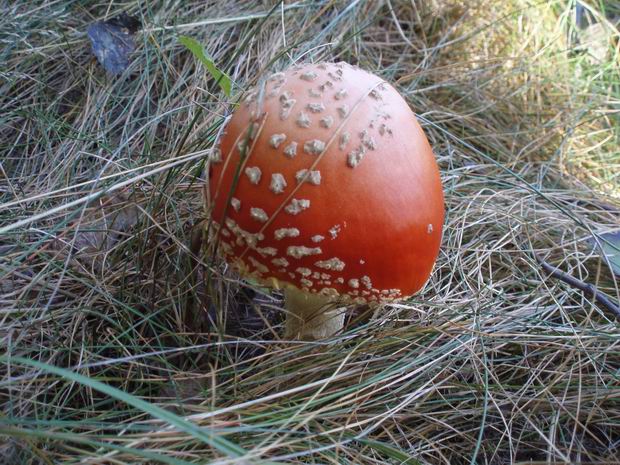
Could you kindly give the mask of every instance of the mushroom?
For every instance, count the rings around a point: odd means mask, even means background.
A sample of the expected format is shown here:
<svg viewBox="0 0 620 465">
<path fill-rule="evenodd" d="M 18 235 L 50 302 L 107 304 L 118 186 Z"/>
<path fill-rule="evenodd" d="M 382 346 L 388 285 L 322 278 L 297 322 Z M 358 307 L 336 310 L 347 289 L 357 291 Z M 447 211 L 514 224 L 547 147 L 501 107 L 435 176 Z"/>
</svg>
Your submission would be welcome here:
<svg viewBox="0 0 620 465">
<path fill-rule="evenodd" d="M 441 242 L 444 206 L 440 175 L 432 150 L 413 112 L 395 89 L 381 78 L 351 65 L 341 62 L 302 65 L 270 76 L 241 102 L 226 127 L 218 154 L 211 162 L 208 194 L 212 221 L 216 226 L 219 248 L 226 260 L 245 274 L 284 291 L 287 316 L 284 335 L 289 338 L 316 339 L 332 335 L 343 328 L 344 320 L 343 307 L 352 303 L 380 304 L 405 298 L 420 290 L 430 276 Z"/>
</svg>

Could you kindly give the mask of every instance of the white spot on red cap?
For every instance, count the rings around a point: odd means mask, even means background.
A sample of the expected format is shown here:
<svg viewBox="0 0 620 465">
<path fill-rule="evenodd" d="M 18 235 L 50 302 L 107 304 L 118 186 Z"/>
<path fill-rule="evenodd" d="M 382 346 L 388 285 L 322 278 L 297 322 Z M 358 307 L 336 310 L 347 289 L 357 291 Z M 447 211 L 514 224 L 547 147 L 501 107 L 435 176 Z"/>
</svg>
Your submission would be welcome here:
<svg viewBox="0 0 620 465">
<path fill-rule="evenodd" d="M 321 254 L 322 252 L 321 248 L 317 247 L 311 248 L 304 246 L 289 246 L 287 249 L 287 255 L 299 259 L 306 256 L 317 255 Z"/>
<path fill-rule="evenodd" d="M 308 115 L 304 112 L 300 112 L 296 120 L 296 124 L 301 128 L 306 128 L 310 127 L 311 122 Z"/>
<path fill-rule="evenodd" d="M 286 140 L 286 135 L 284 134 L 274 134 L 270 137 L 269 142 L 272 148 L 277 149 L 281 143 L 285 140 Z"/>
<path fill-rule="evenodd" d="M 264 247 L 260 248 L 256 248 L 256 250 L 260 255 L 264 257 L 269 256 L 275 256 L 277 253 L 277 249 L 273 247 Z"/>
<path fill-rule="evenodd" d="M 212 164 L 213 163 L 221 163 L 222 161 L 222 155 L 221 151 L 219 147 L 214 147 L 209 158 Z"/>
<path fill-rule="evenodd" d="M 279 194 L 283 192 L 287 186 L 286 181 L 284 177 L 281 173 L 273 173 L 271 179 L 270 190 L 276 194 Z"/>
<path fill-rule="evenodd" d="M 281 94 L 279 99 L 281 107 L 280 114 L 280 119 L 284 120 L 288 118 L 292 109 L 296 102 L 296 100 L 292 98 L 290 93 L 286 92 Z"/>
<path fill-rule="evenodd" d="M 324 287 L 326 288 L 321 289 L 319 293 L 324 296 L 331 297 L 337 297 L 339 294 L 337 290 L 333 288 L 329 287 Z"/>
<path fill-rule="evenodd" d="M 341 230 L 341 226 L 340 224 L 336 224 L 331 228 L 329 230 L 332 240 L 336 238 Z"/>
<path fill-rule="evenodd" d="M 347 157 L 347 165 L 352 168 L 357 167 L 362 160 L 365 155 L 366 151 L 365 146 L 361 146 L 348 153 Z"/>
<path fill-rule="evenodd" d="M 271 263 L 279 267 L 285 268 L 289 266 L 289 263 L 287 259 L 283 257 L 278 257 L 280 258 L 275 258 L 271 260 Z"/>
<path fill-rule="evenodd" d="M 360 134 L 360 138 L 362 139 L 362 144 L 367 148 L 370 150 L 375 150 L 377 146 L 376 143 L 375 139 L 369 134 L 367 130 L 363 130 Z"/>
<path fill-rule="evenodd" d="M 245 174 L 249 179 L 251 183 L 256 185 L 260 182 L 261 176 L 261 171 L 259 167 L 247 167 L 245 170 Z"/>
<path fill-rule="evenodd" d="M 321 127 L 329 129 L 333 124 L 334 122 L 334 118 L 331 116 L 329 115 L 322 118 L 321 119 L 319 123 Z"/>
<path fill-rule="evenodd" d="M 312 71 L 306 71 L 300 75 L 300 79 L 304 80 L 305 81 L 310 82 L 314 81 L 317 77 L 318 76 L 316 72 Z"/>
<path fill-rule="evenodd" d="M 428 224 L 427 229 L 427 233 L 430 234 L 433 232 L 433 226 L 432 224 Z"/>
<path fill-rule="evenodd" d="M 249 134 L 249 139 L 252 140 L 257 136 L 260 126 L 258 122 L 255 122 L 250 125 Z"/>
<path fill-rule="evenodd" d="M 308 103 L 306 107 L 309 110 L 313 113 L 320 113 L 324 111 L 325 110 L 325 106 L 321 103 Z"/>
<path fill-rule="evenodd" d="M 325 148 L 325 144 L 322 140 L 316 139 L 304 142 L 304 152 L 305 152 L 311 155 L 318 155 L 322 153 Z"/>
<path fill-rule="evenodd" d="M 289 205 L 286 206 L 285 209 L 286 212 L 292 215 L 296 215 L 309 208 L 310 206 L 310 200 L 306 199 L 292 199 Z"/>
<path fill-rule="evenodd" d="M 297 142 L 293 141 L 285 147 L 284 152 L 285 155 L 289 158 L 293 158 L 296 156 L 297 152 Z"/>
<path fill-rule="evenodd" d="M 233 209 L 237 212 L 239 212 L 241 207 L 241 203 L 240 200 L 234 197 L 232 197 L 230 203 Z"/>
<path fill-rule="evenodd" d="M 304 181 L 316 186 L 320 185 L 321 181 L 321 176 L 320 171 L 316 170 L 310 170 L 304 169 L 297 171 L 296 176 L 295 176 L 298 183 L 300 183 Z"/>
<path fill-rule="evenodd" d="M 267 222 L 269 218 L 265 211 L 261 208 L 251 207 L 250 212 L 250 216 L 254 219 L 260 222 Z"/>
<path fill-rule="evenodd" d="M 337 81 L 343 80 L 341 79 L 343 78 L 339 75 L 335 75 L 334 73 L 328 72 L 328 76 L 333 79 Z M 339 69 L 338 71 L 340 71 Z"/>
<path fill-rule="evenodd" d="M 377 100 L 381 100 L 382 97 L 381 96 L 379 92 L 375 89 L 374 89 L 369 92 L 370 97 L 371 97 Z"/>
<path fill-rule="evenodd" d="M 342 271 L 345 267 L 345 263 L 337 257 L 333 257 L 333 258 L 326 260 L 319 261 L 315 262 L 315 266 L 325 269 L 329 270 Z M 325 279 L 327 278 L 322 278 Z"/>
<path fill-rule="evenodd" d="M 326 238 L 324 236 L 320 235 L 315 235 L 311 237 L 312 242 L 313 242 L 317 243 L 322 241 Z"/>
<path fill-rule="evenodd" d="M 297 237 L 301 234 L 300 233 L 299 229 L 295 228 L 280 228 L 274 231 L 274 236 L 276 240 L 280 240 L 286 237 Z"/>
<path fill-rule="evenodd" d="M 343 88 L 337 91 L 334 96 L 336 100 L 340 100 L 346 97 L 347 95 L 347 90 Z"/>
<path fill-rule="evenodd" d="M 245 155 L 247 147 L 246 141 L 244 140 L 242 140 L 237 143 L 237 148 L 241 155 Z"/>
</svg>

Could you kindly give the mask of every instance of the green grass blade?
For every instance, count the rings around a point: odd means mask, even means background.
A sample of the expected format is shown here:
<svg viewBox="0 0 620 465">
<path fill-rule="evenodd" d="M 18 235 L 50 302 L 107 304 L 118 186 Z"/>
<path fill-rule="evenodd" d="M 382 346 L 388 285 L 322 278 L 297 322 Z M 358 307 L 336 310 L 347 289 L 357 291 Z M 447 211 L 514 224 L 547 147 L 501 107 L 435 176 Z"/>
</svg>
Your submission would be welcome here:
<svg viewBox="0 0 620 465">
<path fill-rule="evenodd" d="M 0 356 L 0 362 L 7 363 L 19 364 L 30 366 L 62 377 L 89 387 L 124 402 L 149 414 L 154 417 L 164 421 L 182 431 L 211 446 L 230 457 L 240 457 L 248 453 L 244 449 L 229 441 L 210 432 L 208 428 L 202 428 L 166 410 L 106 384 L 71 371 L 33 360 L 21 357 L 14 357 Z"/>
<path fill-rule="evenodd" d="M 149 460 L 170 465 L 191 465 L 191 462 L 135 448 L 126 447 L 114 444 L 86 438 L 80 435 L 68 433 L 46 431 L 16 428 L 0 428 L 0 435 L 29 438 L 33 437 L 77 443 L 93 446 L 93 447 L 107 449 L 115 451 L 122 452 L 145 458 Z"/>
<path fill-rule="evenodd" d="M 205 51 L 203 46 L 197 41 L 187 36 L 179 35 L 179 40 L 206 68 L 216 81 L 228 98 L 231 94 L 231 78 L 217 67 L 214 61 Z"/>
<path fill-rule="evenodd" d="M 403 465 L 421 465 L 421 462 L 401 449 L 386 443 L 367 439 L 357 439 L 357 441 L 367 446 L 381 454 L 382 454 L 391 459 L 396 460 Z"/>
</svg>

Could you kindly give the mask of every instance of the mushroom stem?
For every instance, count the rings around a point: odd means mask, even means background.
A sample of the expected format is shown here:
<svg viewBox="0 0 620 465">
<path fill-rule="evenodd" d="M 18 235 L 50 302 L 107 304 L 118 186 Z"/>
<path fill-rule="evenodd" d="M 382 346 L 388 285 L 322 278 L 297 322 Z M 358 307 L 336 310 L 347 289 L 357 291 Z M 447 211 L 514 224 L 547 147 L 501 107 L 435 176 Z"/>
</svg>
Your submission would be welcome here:
<svg viewBox="0 0 620 465">
<path fill-rule="evenodd" d="M 344 327 L 345 307 L 338 307 L 336 298 L 307 293 L 291 287 L 284 289 L 285 307 L 288 312 L 285 323 L 285 332 L 284 337 L 288 339 L 314 340 L 326 338 L 334 335 Z"/>
</svg>

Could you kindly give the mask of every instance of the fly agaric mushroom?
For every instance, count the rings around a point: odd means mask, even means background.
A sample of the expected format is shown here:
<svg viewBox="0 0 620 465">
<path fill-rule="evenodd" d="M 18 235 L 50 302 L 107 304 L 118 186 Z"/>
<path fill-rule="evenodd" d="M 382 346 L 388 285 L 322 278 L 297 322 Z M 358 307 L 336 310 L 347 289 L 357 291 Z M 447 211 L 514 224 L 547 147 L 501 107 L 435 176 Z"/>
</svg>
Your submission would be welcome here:
<svg viewBox="0 0 620 465">
<path fill-rule="evenodd" d="M 284 291 L 286 307 L 289 313 L 285 325 L 285 336 L 306 339 L 322 338 L 336 333 L 344 324 L 343 303 L 383 303 L 410 296 L 419 290 L 428 279 L 439 251 L 444 213 L 443 196 L 439 172 L 432 150 L 413 112 L 395 89 L 377 76 L 342 62 L 303 65 L 274 74 L 246 96 L 228 123 L 216 155 L 211 160 L 209 191 L 212 223 L 216 225 L 217 242 L 226 259 L 245 274 Z"/>
</svg>

